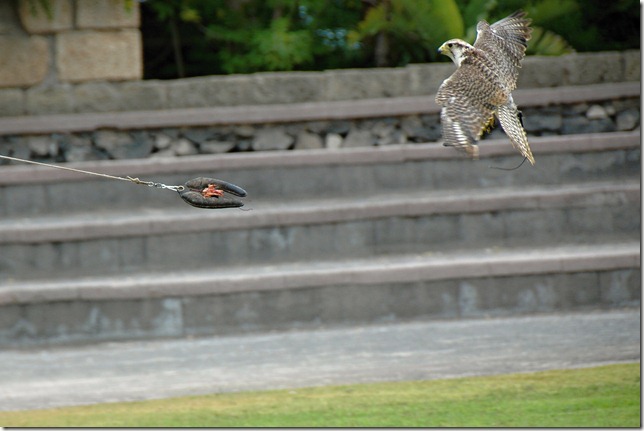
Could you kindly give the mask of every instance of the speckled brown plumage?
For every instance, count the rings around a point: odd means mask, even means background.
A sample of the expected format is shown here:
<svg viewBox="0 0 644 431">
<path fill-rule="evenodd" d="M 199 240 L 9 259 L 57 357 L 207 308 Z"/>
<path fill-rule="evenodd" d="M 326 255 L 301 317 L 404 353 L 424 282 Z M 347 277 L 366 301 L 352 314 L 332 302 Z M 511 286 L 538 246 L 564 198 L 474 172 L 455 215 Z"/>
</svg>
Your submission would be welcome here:
<svg viewBox="0 0 644 431">
<path fill-rule="evenodd" d="M 534 159 L 530 149 L 525 131 L 520 122 L 518 109 L 512 98 L 511 92 L 515 89 L 519 71 L 531 33 L 530 21 L 522 10 L 517 12 L 491 25 L 484 21 L 479 22 L 477 26 L 477 38 L 473 46 L 459 39 L 453 39 L 446 42 L 439 48 L 440 52 L 450 57 L 459 68 L 441 84 L 436 96 L 436 102 L 442 106 L 441 115 L 444 144 L 464 151 L 472 158 L 478 158 L 478 142 L 487 126 L 496 115 L 514 147 L 534 165 Z"/>
</svg>

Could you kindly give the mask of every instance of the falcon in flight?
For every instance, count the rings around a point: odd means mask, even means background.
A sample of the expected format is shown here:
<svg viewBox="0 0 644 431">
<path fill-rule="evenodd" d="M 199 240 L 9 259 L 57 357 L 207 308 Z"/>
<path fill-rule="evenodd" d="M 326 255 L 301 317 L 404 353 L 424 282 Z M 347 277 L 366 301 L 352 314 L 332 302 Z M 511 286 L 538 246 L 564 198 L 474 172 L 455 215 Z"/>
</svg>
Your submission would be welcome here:
<svg viewBox="0 0 644 431">
<path fill-rule="evenodd" d="M 525 12 L 519 11 L 491 25 L 484 21 L 480 21 L 477 26 L 477 37 L 473 46 L 460 39 L 450 39 L 439 48 L 439 52 L 451 58 L 457 67 L 456 71 L 441 84 L 436 96 L 436 102 L 442 107 L 441 111 L 444 145 L 463 150 L 472 158 L 478 158 L 478 142 L 482 136 L 494 123 L 494 116 L 498 118 L 503 129 L 516 149 L 534 165 L 534 161 L 522 123 L 521 115 L 513 100 L 511 92 L 515 89 L 519 70 L 532 30 L 529 26 L 531 20 L 527 19 Z"/>
</svg>

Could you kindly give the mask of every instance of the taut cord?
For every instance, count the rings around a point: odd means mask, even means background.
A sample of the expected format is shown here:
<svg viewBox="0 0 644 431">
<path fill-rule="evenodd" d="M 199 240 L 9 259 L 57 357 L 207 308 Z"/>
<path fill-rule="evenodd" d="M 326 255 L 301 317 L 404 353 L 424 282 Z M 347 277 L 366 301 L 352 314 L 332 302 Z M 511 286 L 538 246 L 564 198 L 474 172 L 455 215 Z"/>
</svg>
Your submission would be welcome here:
<svg viewBox="0 0 644 431">
<path fill-rule="evenodd" d="M 51 164 L 39 162 L 2 155 L 0 155 L 0 158 L 24 163 L 37 165 L 52 168 L 70 171 L 78 173 L 102 177 L 105 178 L 131 182 L 137 184 L 148 185 L 146 186 L 177 191 L 182 191 L 185 186 L 170 186 L 160 183 L 148 181 L 143 181 L 138 178 L 126 177 L 122 177 L 100 173 L 74 168 Z"/>
<path fill-rule="evenodd" d="M 201 177 L 190 180 L 183 185 L 167 185 L 162 183 L 142 180 L 128 176 L 122 177 L 63 166 L 18 158 L 4 155 L 0 155 L 0 159 L 4 159 L 13 161 L 69 171 L 77 173 L 130 182 L 156 188 L 169 190 L 177 192 L 186 203 L 195 207 L 210 209 L 227 208 L 240 208 L 245 204 L 234 197 L 246 197 L 247 193 L 244 189 L 232 183 L 213 178 L 205 177 Z"/>
</svg>

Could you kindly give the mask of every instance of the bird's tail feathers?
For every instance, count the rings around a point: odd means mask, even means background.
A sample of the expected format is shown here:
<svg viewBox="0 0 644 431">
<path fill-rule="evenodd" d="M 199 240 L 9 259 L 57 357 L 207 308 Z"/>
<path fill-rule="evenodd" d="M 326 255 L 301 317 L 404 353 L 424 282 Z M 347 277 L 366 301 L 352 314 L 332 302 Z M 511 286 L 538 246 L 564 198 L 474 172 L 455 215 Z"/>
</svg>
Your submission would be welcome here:
<svg viewBox="0 0 644 431">
<path fill-rule="evenodd" d="M 520 113 L 511 98 L 510 98 L 507 103 L 499 107 L 497 113 L 500 123 L 504 131 L 508 136 L 514 148 L 516 148 L 532 165 L 536 164 L 530 148 L 525 130 L 522 126 L 522 120 L 520 117 Z"/>
</svg>

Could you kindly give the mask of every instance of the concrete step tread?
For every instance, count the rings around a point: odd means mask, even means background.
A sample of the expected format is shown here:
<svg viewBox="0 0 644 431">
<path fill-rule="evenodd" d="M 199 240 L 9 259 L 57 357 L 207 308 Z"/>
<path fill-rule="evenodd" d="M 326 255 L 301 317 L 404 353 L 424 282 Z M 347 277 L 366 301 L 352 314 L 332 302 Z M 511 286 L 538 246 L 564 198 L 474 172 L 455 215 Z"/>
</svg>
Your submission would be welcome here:
<svg viewBox="0 0 644 431">
<path fill-rule="evenodd" d="M 186 173 L 230 171 L 245 169 L 284 168 L 335 165 L 369 165 L 387 163 L 398 163 L 425 160 L 465 160 L 464 156 L 453 149 L 445 147 L 440 143 L 413 143 L 415 144 L 395 145 L 375 148 L 370 147 L 345 148 L 337 150 L 322 149 L 230 153 L 213 155 L 188 156 L 177 158 L 157 158 L 95 161 L 61 164 L 64 166 L 123 177 L 131 176 L 154 181 L 154 177 Z M 632 148 L 638 148 L 640 144 L 640 131 L 618 132 L 530 137 L 530 144 L 534 154 L 558 154 L 574 152 L 580 153 Z M 83 182 L 96 179 L 78 173 L 57 169 L 20 165 L 11 165 L 0 168 L 0 186 L 39 184 L 50 184 L 60 182 Z M 501 156 L 516 156 L 517 154 L 506 138 L 483 141 L 480 146 L 480 159 Z"/>
<path fill-rule="evenodd" d="M 33 243 L 166 234 L 296 225 L 344 222 L 368 218 L 396 217 L 411 217 L 430 214 L 455 214 L 511 210 L 610 205 L 640 202 L 640 186 L 638 178 L 628 181 L 614 181 L 556 186 L 508 187 L 477 190 L 442 190 L 438 191 L 414 190 L 403 193 L 388 193 L 384 189 L 382 194 L 351 197 L 329 197 L 277 202 L 256 200 L 250 203 L 250 212 L 235 209 L 212 211 L 182 207 L 163 210 L 155 209 L 90 212 L 51 218 L 41 216 L 0 220 L 0 243 Z"/>
<path fill-rule="evenodd" d="M 337 261 L 319 261 L 211 269 L 207 268 L 185 271 L 142 273 L 120 276 L 77 278 L 55 281 L 18 281 L 6 280 L 0 284 L 0 304 L 20 304 L 38 302 L 84 300 L 103 300 L 193 296 L 258 291 L 309 288 L 322 286 L 356 284 L 371 285 L 383 283 L 512 276 L 530 274 L 547 274 L 610 270 L 640 267 L 640 242 L 635 240 L 591 245 L 568 245 L 537 247 L 496 248 L 459 250 L 442 253 L 402 254 Z"/>
<path fill-rule="evenodd" d="M 247 124 L 340 119 L 408 115 L 420 113 L 434 114 L 440 112 L 440 106 L 435 103 L 433 95 L 376 98 L 355 100 L 339 100 L 262 105 L 258 104 L 242 106 L 226 106 L 195 108 L 181 108 L 147 111 L 140 111 L 58 114 L 34 116 L 16 116 L 0 119 L 0 134 L 49 133 L 64 133 L 90 131 L 102 128 L 135 129 L 173 127 L 210 126 L 214 124 Z M 528 107 L 596 101 L 624 97 L 638 97 L 640 93 L 640 81 L 630 82 L 623 82 L 520 89 L 514 91 L 514 98 L 519 106 Z"/>
</svg>

